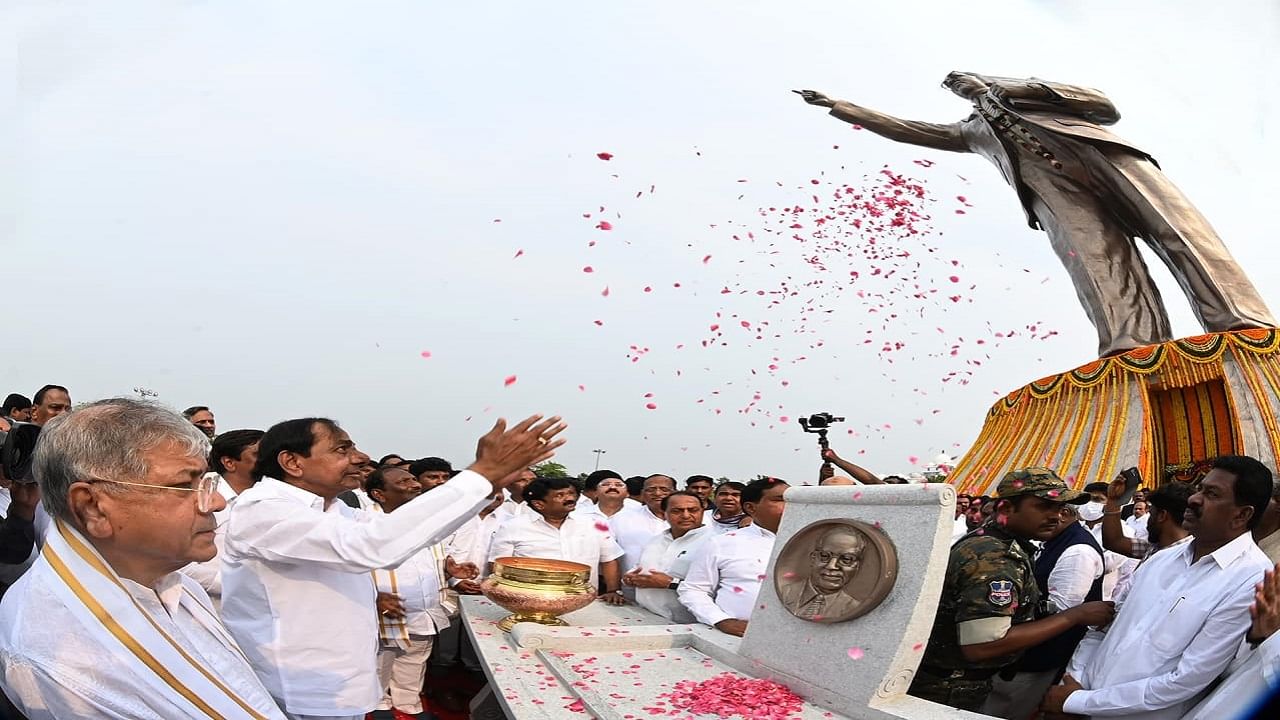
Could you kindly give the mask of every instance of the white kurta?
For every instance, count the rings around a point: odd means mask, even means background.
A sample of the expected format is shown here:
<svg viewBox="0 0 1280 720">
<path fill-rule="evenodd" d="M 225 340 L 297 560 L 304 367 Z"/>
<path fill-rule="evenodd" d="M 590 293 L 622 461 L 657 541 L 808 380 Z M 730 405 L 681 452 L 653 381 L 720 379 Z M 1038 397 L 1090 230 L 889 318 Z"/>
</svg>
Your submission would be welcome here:
<svg viewBox="0 0 1280 720">
<path fill-rule="evenodd" d="M 174 704 L 167 695 L 154 691 L 132 672 L 121 672 L 120 654 L 126 652 L 115 639 L 99 642 L 106 635 L 81 631 L 80 621 L 53 587 L 61 582 L 43 557 L 9 590 L 0 606 L 0 686 L 30 720 L 53 718 L 127 718 L 139 720 L 171 720 L 189 716 L 188 708 Z M 217 619 L 199 604 L 204 593 L 196 582 L 176 572 L 161 578 L 155 591 L 121 577 L 122 585 L 155 623 L 237 695 L 273 718 L 283 718 L 252 668 L 228 641 L 219 639 L 208 625 Z M 203 624 L 196 613 L 204 615 Z"/>
<path fill-rule="evenodd" d="M 639 565 L 642 572 L 658 571 L 669 575 L 677 580 L 682 580 L 687 576 L 690 564 L 698 548 L 712 533 L 707 527 L 697 527 L 674 540 L 669 528 L 652 539 L 641 554 Z M 680 602 L 675 590 L 664 588 L 636 588 L 636 602 L 643 607 L 675 623 L 689 623 L 694 621 L 694 617 Z"/>
<path fill-rule="evenodd" d="M 712 626 L 723 620 L 730 619 L 749 620 L 762 582 L 765 578 L 766 568 L 776 537 L 774 533 L 753 524 L 748 527 L 709 537 L 694 553 L 687 576 L 678 588 L 678 598 L 699 622 Z"/>
<path fill-rule="evenodd" d="M 1097 717 L 1118 716 L 1148 720 L 1174 720 L 1194 704 L 1200 694 L 1229 664 L 1251 622 L 1249 611 L 1255 585 L 1272 565 L 1247 532 L 1193 564 L 1194 542 L 1158 552 L 1145 561 L 1133 577 L 1131 588 L 1101 642 L 1081 642 L 1067 669 L 1085 688 L 1069 695 L 1064 706 L 1065 712 Z"/>
<path fill-rule="evenodd" d="M 330 716 L 363 714 L 375 708 L 382 694 L 376 671 L 378 636 L 376 593 L 370 573 L 374 569 L 395 568 L 424 547 L 441 541 L 487 503 L 493 487 L 475 472 L 464 471 L 449 482 L 387 514 L 354 510 L 338 500 L 325 505 L 322 497 L 268 477 L 240 495 L 228 521 L 223 570 L 223 619 L 269 691 L 290 714 Z"/>
<path fill-rule="evenodd" d="M 392 593 L 400 597 L 405 614 L 403 625 L 410 636 L 431 636 L 450 625 L 449 612 L 444 605 L 444 585 L 446 578 L 444 570 L 444 551 L 441 545 L 433 545 L 415 553 L 393 570 L 376 570 L 374 574 L 378 592 Z"/>
<path fill-rule="evenodd" d="M 650 541 L 669 527 L 664 517 L 653 514 L 645 504 L 639 504 L 624 509 L 608 519 L 608 524 L 615 539 L 624 553 L 619 565 L 622 573 L 630 572 L 638 566 L 642 552 Z"/>
<path fill-rule="evenodd" d="M 480 574 L 474 579 L 477 583 L 486 577 L 486 567 L 493 538 L 499 527 L 499 519 L 495 511 L 483 517 L 477 516 L 465 522 L 445 543 L 445 552 L 459 564 L 469 562 L 475 565 Z M 459 580 L 451 578 L 450 585 L 456 585 Z"/>
</svg>

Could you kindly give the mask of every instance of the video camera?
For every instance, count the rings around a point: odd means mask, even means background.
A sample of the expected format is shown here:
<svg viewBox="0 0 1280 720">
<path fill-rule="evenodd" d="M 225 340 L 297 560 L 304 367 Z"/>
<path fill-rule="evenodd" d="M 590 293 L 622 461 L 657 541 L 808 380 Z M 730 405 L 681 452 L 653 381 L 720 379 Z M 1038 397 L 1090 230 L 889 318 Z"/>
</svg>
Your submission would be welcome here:
<svg viewBox="0 0 1280 720">
<path fill-rule="evenodd" d="M 840 417 L 836 417 L 829 413 L 815 413 L 807 418 L 803 417 L 799 418 L 799 422 L 803 428 L 805 432 L 816 433 L 824 433 L 829 429 L 830 425 L 835 423 L 844 422 L 846 418 Z"/>
<path fill-rule="evenodd" d="M 24 483 L 35 482 L 31 469 L 33 455 L 41 429 L 40 425 L 10 420 L 11 426 L 7 432 L 0 430 L 0 468 L 6 478 L 13 482 Z"/>
<path fill-rule="evenodd" d="M 798 420 L 804 431 L 808 433 L 815 433 L 819 435 L 818 444 L 822 450 L 828 450 L 827 432 L 832 424 L 845 421 L 844 417 L 836 417 L 829 413 L 824 412 L 814 414 L 807 417 L 800 417 Z"/>
</svg>

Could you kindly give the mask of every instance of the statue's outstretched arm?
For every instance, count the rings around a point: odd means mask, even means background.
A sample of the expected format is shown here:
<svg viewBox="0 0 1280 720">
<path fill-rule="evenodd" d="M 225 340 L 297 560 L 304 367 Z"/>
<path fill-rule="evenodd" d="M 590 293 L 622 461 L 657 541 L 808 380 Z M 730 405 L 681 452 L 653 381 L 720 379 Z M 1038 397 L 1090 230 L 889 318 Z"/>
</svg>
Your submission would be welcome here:
<svg viewBox="0 0 1280 720">
<path fill-rule="evenodd" d="M 823 94 L 812 90 L 796 91 L 808 104 L 831 108 L 830 114 L 843 121 L 860 126 L 874 133 L 895 141 L 931 148 L 956 152 L 970 152 L 961 135 L 959 123 L 941 124 L 920 122 L 901 119 L 844 101 L 831 99 Z"/>
<path fill-rule="evenodd" d="M 837 101 L 831 108 L 830 115 L 846 122 L 858 125 L 870 131 L 894 141 L 954 152 L 970 152 L 969 148 L 962 138 L 959 123 L 942 124 L 922 122 L 902 119 L 843 101 Z"/>
</svg>

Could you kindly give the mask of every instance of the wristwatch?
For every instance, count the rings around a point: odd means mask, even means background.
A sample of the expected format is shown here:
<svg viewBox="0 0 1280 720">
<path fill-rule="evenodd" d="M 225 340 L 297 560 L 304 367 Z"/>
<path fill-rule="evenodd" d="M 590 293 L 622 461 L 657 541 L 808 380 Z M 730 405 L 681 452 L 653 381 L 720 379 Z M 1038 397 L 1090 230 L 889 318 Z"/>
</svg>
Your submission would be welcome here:
<svg viewBox="0 0 1280 720">
<path fill-rule="evenodd" d="M 680 584 L 680 580 L 674 580 L 667 585 L 669 590 L 677 590 Z"/>
</svg>

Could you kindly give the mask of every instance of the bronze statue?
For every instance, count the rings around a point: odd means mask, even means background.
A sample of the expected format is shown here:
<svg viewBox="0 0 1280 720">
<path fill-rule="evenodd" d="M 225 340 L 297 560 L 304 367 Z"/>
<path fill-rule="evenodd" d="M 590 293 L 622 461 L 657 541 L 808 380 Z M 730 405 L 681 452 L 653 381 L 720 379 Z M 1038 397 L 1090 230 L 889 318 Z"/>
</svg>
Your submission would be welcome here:
<svg viewBox="0 0 1280 720">
<path fill-rule="evenodd" d="M 973 104 L 973 114 L 958 123 L 940 124 L 903 120 L 810 90 L 796 91 L 807 103 L 831 108 L 830 115 L 895 141 L 948 151 L 978 153 L 996 165 L 1017 192 L 1032 228 L 1044 230 L 1072 279 L 1081 302 L 1098 333 L 1101 357 L 1173 339 L 1164 305 L 1132 238 L 1142 238 L 1173 272 L 1207 333 L 1276 325 L 1271 312 L 1211 226 L 1161 170 L 1152 157 L 1104 129 L 1120 119 L 1114 105 L 1097 90 L 1050 82 L 951 72 L 942 85 Z"/>
</svg>

